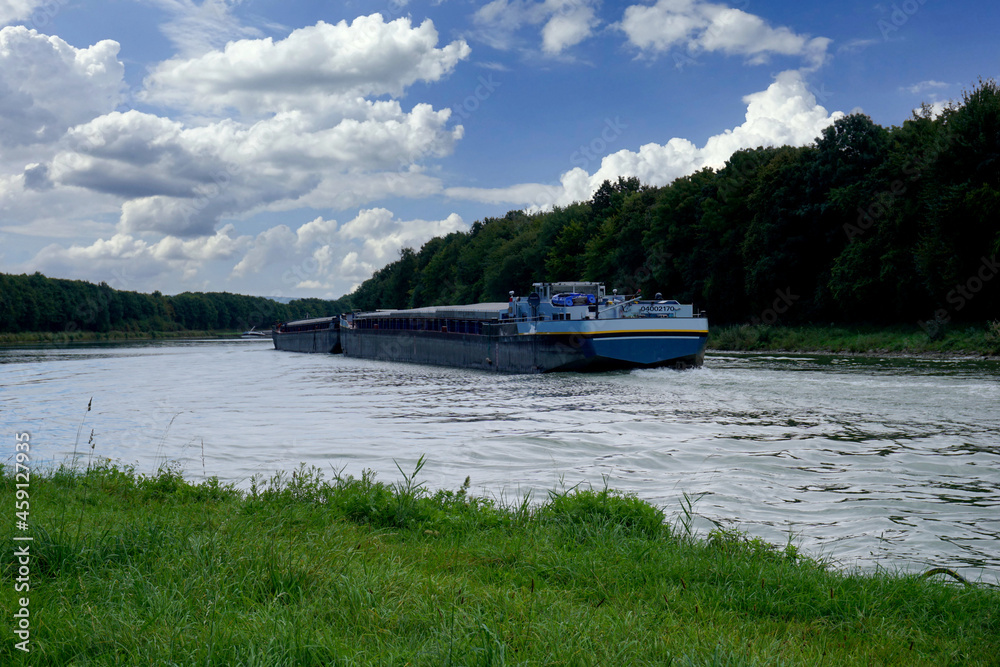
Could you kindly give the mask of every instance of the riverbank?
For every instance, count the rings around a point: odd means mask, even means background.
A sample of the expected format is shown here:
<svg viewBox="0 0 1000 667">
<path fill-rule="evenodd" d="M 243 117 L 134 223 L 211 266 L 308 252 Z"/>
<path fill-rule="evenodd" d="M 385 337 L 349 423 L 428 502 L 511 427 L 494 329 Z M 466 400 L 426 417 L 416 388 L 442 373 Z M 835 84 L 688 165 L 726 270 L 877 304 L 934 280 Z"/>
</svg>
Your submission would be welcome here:
<svg viewBox="0 0 1000 667">
<path fill-rule="evenodd" d="M 694 535 L 690 502 L 670 521 L 657 507 L 612 491 L 575 490 L 551 494 L 546 503 L 507 503 L 468 496 L 469 480 L 457 490 L 431 492 L 418 483 L 420 465 L 394 484 L 337 476 L 328 481 L 315 469 L 253 482 L 246 493 L 213 481 L 192 485 L 171 469 L 149 477 L 103 463 L 81 473 L 63 469 L 30 477 L 30 530 L 16 533 L 13 519 L 2 526 L 5 610 L 29 609 L 30 654 L 15 649 L 12 634 L 0 647 L 3 664 L 247 664 L 290 665 L 349 664 L 680 664 L 994 665 L 1000 646 L 1000 591 L 987 586 L 911 576 L 835 572 L 786 545 L 779 548 L 733 530 Z M 15 593 L 13 582 L 23 564 L 13 555 L 24 534 L 32 536 L 27 575 L 31 592 Z M 3 470 L 2 484 L 13 511 L 16 483 L 10 461 Z"/>
<path fill-rule="evenodd" d="M 789 327 L 745 324 L 710 328 L 708 349 L 722 351 L 824 353 L 869 355 L 959 356 L 1000 357 L 1000 321 L 984 325 L 953 327 L 936 331 L 933 337 L 918 326 L 897 326 L 887 327 L 830 325 Z"/>
<path fill-rule="evenodd" d="M 708 349 L 719 351 L 821 353 L 870 355 L 956 356 L 1000 357 L 1000 321 L 981 325 L 943 329 L 932 337 L 918 326 L 895 326 L 887 327 L 830 325 L 826 326 L 798 326 L 738 325 L 710 327 Z M 96 342 L 196 338 L 236 338 L 243 332 L 236 330 L 178 330 L 174 331 L 112 331 L 104 333 L 78 331 L 57 333 L 43 332 L 0 333 L 0 345 L 62 344 Z"/>
<path fill-rule="evenodd" d="M 238 338 L 242 332 L 238 330 L 178 330 L 174 331 L 124 331 L 92 332 L 88 331 L 0 333 L 0 345 L 62 345 L 76 343 L 154 340 L 168 340 L 194 338 Z"/>
</svg>

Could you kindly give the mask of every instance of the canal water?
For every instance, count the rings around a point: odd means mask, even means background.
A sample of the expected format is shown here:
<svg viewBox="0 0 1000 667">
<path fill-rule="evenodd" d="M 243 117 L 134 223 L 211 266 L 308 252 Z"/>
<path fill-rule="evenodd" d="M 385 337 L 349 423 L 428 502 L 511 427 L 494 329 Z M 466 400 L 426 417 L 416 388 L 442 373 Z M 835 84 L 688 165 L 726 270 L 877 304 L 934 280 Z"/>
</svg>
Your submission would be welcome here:
<svg viewBox="0 0 1000 667">
<path fill-rule="evenodd" d="M 760 354 L 709 354 L 702 369 L 518 376 L 275 351 L 266 341 L 184 341 L 46 348 L 0 348 L 0 407 L 6 440 L 0 449 L 4 463 L 12 461 L 15 431 L 30 431 L 35 465 L 111 458 L 150 474 L 164 464 L 180 466 L 189 480 L 214 476 L 247 488 L 251 476 L 290 472 L 302 464 L 358 476 L 368 468 L 386 483 L 398 480 L 424 455 L 427 461 L 418 479 L 431 488 L 457 489 L 468 475 L 475 493 L 514 503 L 526 494 L 539 501 L 549 492 L 581 484 L 632 492 L 679 518 L 683 502 L 691 501 L 702 534 L 717 525 L 738 528 L 781 546 L 788 542 L 841 568 L 918 571 L 937 566 L 951 567 L 973 579 L 996 584 L 1000 575 L 1000 365 L 997 361 L 912 359 Z"/>
</svg>

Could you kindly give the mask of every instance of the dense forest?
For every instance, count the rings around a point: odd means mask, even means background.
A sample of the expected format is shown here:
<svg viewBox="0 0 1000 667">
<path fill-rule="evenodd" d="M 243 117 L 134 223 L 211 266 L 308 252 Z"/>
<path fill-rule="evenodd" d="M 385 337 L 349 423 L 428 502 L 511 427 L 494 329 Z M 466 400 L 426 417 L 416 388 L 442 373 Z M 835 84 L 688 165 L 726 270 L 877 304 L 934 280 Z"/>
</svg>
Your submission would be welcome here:
<svg viewBox="0 0 1000 667">
<path fill-rule="evenodd" d="M 663 293 L 707 310 L 713 323 L 765 322 L 802 323 L 858 322 L 893 323 L 980 321 L 1000 316 L 1000 101 L 996 81 L 984 81 L 938 115 L 925 106 L 899 127 L 883 128 L 861 113 L 844 117 L 825 130 L 813 145 L 737 151 L 721 170 L 705 169 L 663 187 L 648 187 L 631 177 L 604 183 L 590 201 L 532 215 L 517 211 L 476 222 L 470 231 L 433 239 L 418 250 L 407 249 L 349 296 L 355 307 L 366 309 L 504 300 L 510 289 L 523 293 L 535 281 L 597 280 L 624 293 Z"/>
<path fill-rule="evenodd" d="M 150 294 L 116 290 L 103 283 L 96 285 L 85 281 L 54 279 L 36 273 L 32 275 L 0 275 L 0 331 L 12 333 L 29 332 L 51 332 L 56 333 L 126 331 L 133 332 L 196 330 L 246 330 L 253 326 L 269 329 L 274 321 L 336 313 L 345 308 L 345 304 L 317 299 L 301 299 L 282 304 L 271 299 L 224 293 L 183 293 L 173 296 L 165 296 L 157 292 Z"/>
<path fill-rule="evenodd" d="M 604 183 L 589 201 L 534 214 L 517 211 L 475 222 L 470 230 L 432 239 L 417 250 L 408 248 L 350 295 L 335 301 L 304 299 L 282 304 L 269 299 L 222 293 L 144 294 L 114 290 L 107 285 L 23 275 L 0 275 L 0 331 L 167 331 L 265 327 L 277 320 L 333 314 L 351 309 L 395 308 L 505 300 L 510 289 L 524 294 L 533 281 L 594 280 L 625 293 L 662 293 L 707 310 L 713 323 L 921 323 L 931 334 L 947 322 L 991 320 L 1000 317 L 1000 94 L 995 80 L 982 81 L 938 115 L 925 106 L 899 127 L 883 128 L 861 113 L 839 119 L 810 146 L 748 149 L 734 153 L 721 170 L 705 169 L 660 188 L 644 185 L 632 177 Z"/>
</svg>

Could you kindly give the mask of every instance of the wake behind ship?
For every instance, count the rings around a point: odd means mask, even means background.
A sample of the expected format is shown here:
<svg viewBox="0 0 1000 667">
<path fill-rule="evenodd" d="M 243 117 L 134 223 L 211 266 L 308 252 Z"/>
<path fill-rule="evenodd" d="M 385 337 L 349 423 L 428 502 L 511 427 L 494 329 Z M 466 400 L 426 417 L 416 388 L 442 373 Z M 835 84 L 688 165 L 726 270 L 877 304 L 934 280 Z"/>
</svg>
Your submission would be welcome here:
<svg viewBox="0 0 1000 667">
<path fill-rule="evenodd" d="M 709 324 L 704 314 L 695 315 L 693 306 L 659 298 L 651 300 L 607 294 L 601 282 L 533 283 L 533 291 L 528 297 L 515 297 L 512 291 L 508 302 L 503 302 L 352 313 L 340 319 L 340 343 L 345 356 L 471 368 L 506 373 L 539 373 L 559 371 L 597 371 L 635 368 L 700 366 L 703 362 Z"/>
</svg>

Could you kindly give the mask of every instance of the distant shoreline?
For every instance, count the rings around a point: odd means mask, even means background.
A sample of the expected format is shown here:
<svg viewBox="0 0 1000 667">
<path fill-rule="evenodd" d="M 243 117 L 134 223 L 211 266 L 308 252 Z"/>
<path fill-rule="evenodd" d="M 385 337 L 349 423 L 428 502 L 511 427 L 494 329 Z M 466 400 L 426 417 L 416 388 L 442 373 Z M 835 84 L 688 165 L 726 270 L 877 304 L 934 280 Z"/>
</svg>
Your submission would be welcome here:
<svg viewBox="0 0 1000 667">
<path fill-rule="evenodd" d="M 839 325 L 770 326 L 766 325 L 735 325 L 710 327 L 708 346 L 710 352 L 815 354 L 829 354 L 874 357 L 977 358 L 1000 359 L 1000 322 L 983 325 L 973 325 L 944 332 L 940 337 L 933 339 L 918 326 L 890 326 L 886 327 Z M 0 334 L 0 345 L 23 345 L 28 344 L 61 345 L 79 343 L 195 338 L 234 339 L 243 332 L 236 330 L 178 330 L 143 332 L 128 331 L 90 332 L 28 332 Z"/>
<path fill-rule="evenodd" d="M 0 345 L 14 345 L 35 344 L 62 345 L 78 343 L 155 340 L 170 339 L 205 338 L 232 339 L 240 337 L 242 331 L 234 330 L 181 330 L 177 331 L 161 331 L 143 332 L 123 331 L 95 332 L 85 331 L 63 332 L 34 332 L 4 333 L 0 334 Z"/>
<path fill-rule="evenodd" d="M 732 352 L 751 353 L 764 352 L 894 357 L 1000 358 L 1000 321 L 984 325 L 970 325 L 945 331 L 933 339 L 917 325 L 879 327 L 867 325 L 788 326 L 740 325 L 710 327 L 708 349 L 712 352 Z"/>
</svg>

